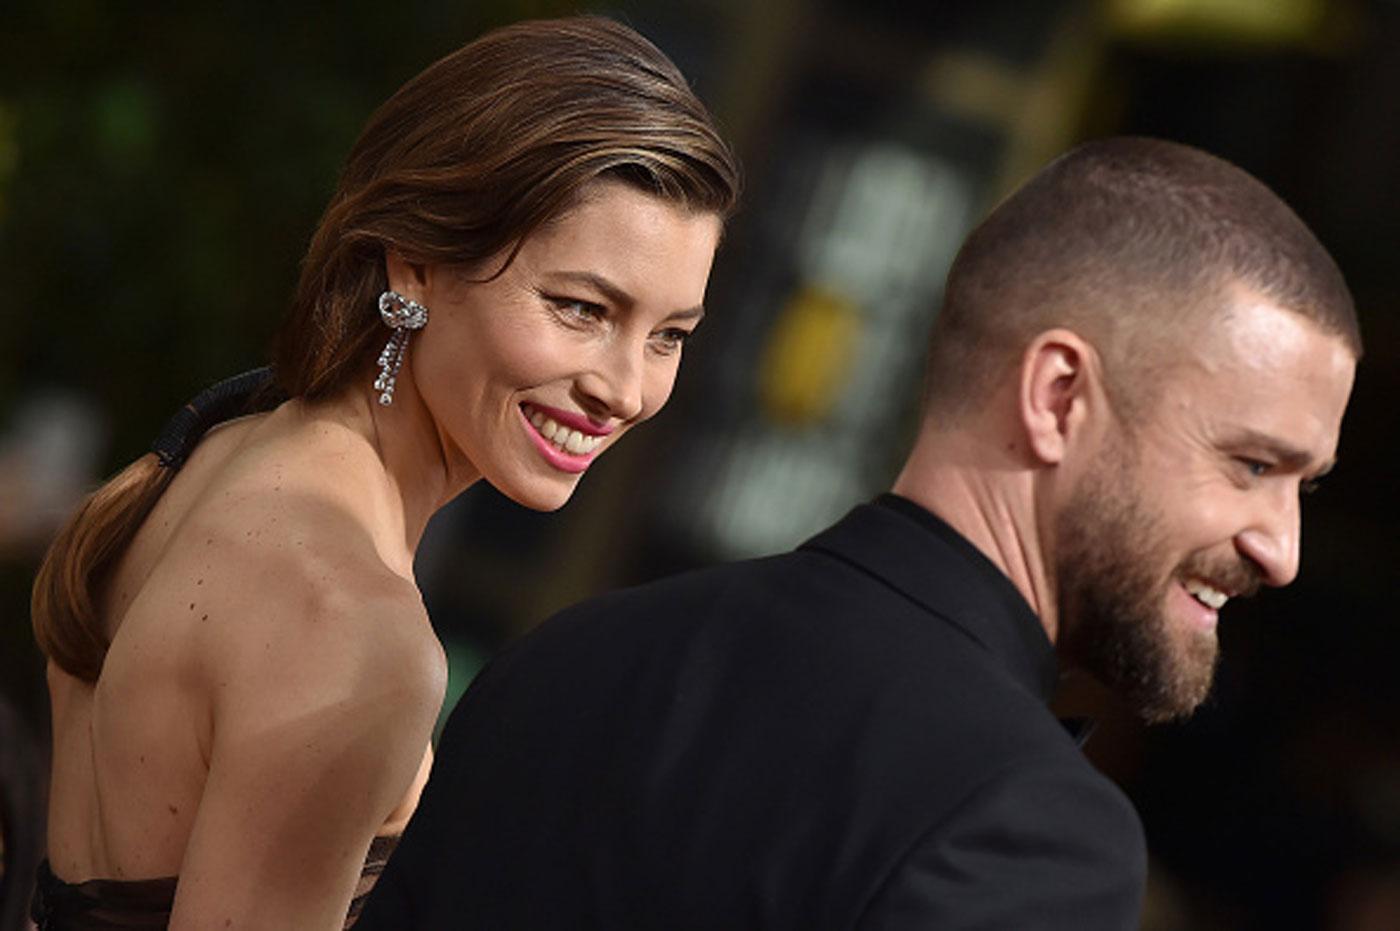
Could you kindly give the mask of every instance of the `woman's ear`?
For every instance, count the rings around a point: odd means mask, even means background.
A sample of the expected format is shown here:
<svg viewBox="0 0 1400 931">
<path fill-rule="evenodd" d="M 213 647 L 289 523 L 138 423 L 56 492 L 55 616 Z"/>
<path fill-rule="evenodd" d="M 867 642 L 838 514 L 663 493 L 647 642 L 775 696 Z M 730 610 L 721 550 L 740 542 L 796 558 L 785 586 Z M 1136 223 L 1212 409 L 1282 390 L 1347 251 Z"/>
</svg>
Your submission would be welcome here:
<svg viewBox="0 0 1400 931">
<path fill-rule="evenodd" d="M 391 247 L 386 247 L 385 254 L 386 277 L 390 289 L 412 300 L 423 302 L 428 285 L 428 270 L 425 265 L 408 261 L 396 250 Z"/>
<path fill-rule="evenodd" d="M 1098 354 L 1092 345 L 1071 330 L 1053 329 L 1037 335 L 1023 353 L 1020 369 L 1018 411 L 1028 447 L 1044 464 L 1053 465 L 1062 462 L 1074 444 L 1081 442 L 1094 425 L 1094 418 L 1107 411 L 1106 398 L 1102 390 L 1102 371 Z"/>
</svg>

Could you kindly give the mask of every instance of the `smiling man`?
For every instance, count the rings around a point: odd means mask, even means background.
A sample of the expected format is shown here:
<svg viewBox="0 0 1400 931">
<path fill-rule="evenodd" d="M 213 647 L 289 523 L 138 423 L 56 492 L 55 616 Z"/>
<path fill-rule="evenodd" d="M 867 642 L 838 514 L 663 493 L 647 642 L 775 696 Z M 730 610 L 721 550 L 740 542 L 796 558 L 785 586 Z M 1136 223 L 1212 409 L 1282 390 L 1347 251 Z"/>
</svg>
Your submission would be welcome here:
<svg viewBox="0 0 1400 931">
<path fill-rule="evenodd" d="M 1119 690 L 1149 722 L 1190 713 L 1206 696 L 1215 666 L 1219 612 L 1230 598 L 1252 595 L 1261 583 L 1283 587 L 1297 575 L 1299 558 L 1299 499 L 1331 465 L 1358 350 L 1353 333 L 1343 338 L 1259 293 L 1242 289 L 1224 294 L 1210 341 L 1184 352 L 1155 391 L 1156 405 L 1136 426 L 1107 441 L 1100 462 L 1088 466 L 1057 528 L 1059 568 L 1057 609 L 1041 616 L 1064 618 L 1059 640 L 1061 656 L 1083 665 Z"/>
<path fill-rule="evenodd" d="M 1149 722 L 1187 715 L 1208 693 L 1217 655 L 1216 628 L 1228 600 L 1291 581 L 1298 570 L 1299 494 L 1331 467 L 1361 345 L 1350 295 L 1334 263 L 1294 214 L 1255 179 L 1206 153 L 1164 141 L 1124 138 L 1092 142 L 1058 159 L 1006 200 L 970 235 L 952 268 L 931 339 L 922 425 L 895 488 L 787 555 L 704 570 L 587 602 L 556 617 L 490 664 L 453 714 L 421 806 L 365 913 L 368 928 L 504 927 L 994 929 L 1136 929 L 1145 873 L 1143 831 L 1126 797 L 1093 769 L 1046 707 L 1061 668 L 1082 667 L 1111 685 Z"/>
<path fill-rule="evenodd" d="M 1064 664 L 1082 666 L 1116 688 L 1150 722 L 1188 714 L 1207 696 L 1215 663 L 1217 614 L 1229 599 L 1291 582 L 1298 570 L 1299 498 L 1331 466 L 1361 344 L 1349 291 L 1330 257 L 1288 207 L 1256 180 L 1206 153 L 1151 139 L 1117 139 L 1087 145 L 1054 163 L 999 207 L 968 239 L 953 268 L 931 342 L 925 423 L 895 490 L 941 516 L 994 560 L 1029 601 Z"/>
</svg>

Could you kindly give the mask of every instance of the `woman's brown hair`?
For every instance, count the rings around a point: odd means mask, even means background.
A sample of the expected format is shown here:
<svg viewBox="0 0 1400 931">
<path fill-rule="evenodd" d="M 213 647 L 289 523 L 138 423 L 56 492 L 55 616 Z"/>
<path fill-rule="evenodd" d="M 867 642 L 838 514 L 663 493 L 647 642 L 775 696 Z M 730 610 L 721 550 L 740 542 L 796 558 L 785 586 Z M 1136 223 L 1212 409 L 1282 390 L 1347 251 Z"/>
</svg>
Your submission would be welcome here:
<svg viewBox="0 0 1400 931">
<path fill-rule="evenodd" d="M 597 16 L 520 23 L 491 32 L 443 58 L 409 81 L 374 113 L 350 154 L 335 193 L 312 239 L 288 316 L 274 341 L 273 360 L 277 382 L 288 397 L 329 398 L 368 374 L 384 334 L 376 299 L 387 286 L 384 257 L 390 248 L 411 262 L 475 266 L 497 255 L 511 255 L 531 232 L 574 204 L 591 181 L 617 179 L 693 211 L 729 216 L 738 196 L 738 170 L 733 154 L 678 70 L 655 46 L 626 26 Z M 91 495 L 56 537 L 36 578 L 31 612 L 39 644 L 54 664 L 80 679 L 96 681 L 109 643 L 98 608 L 110 573 L 173 475 L 153 454 L 140 458 Z"/>
</svg>

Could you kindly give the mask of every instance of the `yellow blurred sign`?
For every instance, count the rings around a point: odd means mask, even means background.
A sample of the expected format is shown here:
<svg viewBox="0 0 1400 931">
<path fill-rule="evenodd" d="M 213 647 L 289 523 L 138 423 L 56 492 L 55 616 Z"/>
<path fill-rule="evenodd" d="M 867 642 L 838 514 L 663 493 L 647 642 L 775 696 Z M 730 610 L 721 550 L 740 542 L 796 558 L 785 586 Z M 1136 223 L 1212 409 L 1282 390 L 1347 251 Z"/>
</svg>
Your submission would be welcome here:
<svg viewBox="0 0 1400 931">
<path fill-rule="evenodd" d="M 846 385 L 860 323 L 859 310 L 854 302 L 828 290 L 809 285 L 798 290 L 779 314 L 761 359 L 759 370 L 759 397 L 765 413 L 773 420 L 791 424 L 810 424 L 828 415 Z"/>
<path fill-rule="evenodd" d="M 1153 40 L 1161 39 L 1198 40 L 1206 44 L 1239 43 L 1274 46 L 1315 44 L 1324 28 L 1328 14 L 1326 0 L 1105 0 L 1107 20 L 1112 31 L 1129 38 Z"/>
</svg>

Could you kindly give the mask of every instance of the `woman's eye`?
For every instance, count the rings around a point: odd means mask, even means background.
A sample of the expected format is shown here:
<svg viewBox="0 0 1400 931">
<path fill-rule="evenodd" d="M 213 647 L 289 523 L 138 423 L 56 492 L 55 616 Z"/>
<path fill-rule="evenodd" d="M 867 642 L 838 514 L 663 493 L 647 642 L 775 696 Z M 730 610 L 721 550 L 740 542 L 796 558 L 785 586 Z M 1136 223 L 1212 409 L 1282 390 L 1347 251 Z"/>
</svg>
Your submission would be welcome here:
<svg viewBox="0 0 1400 931">
<path fill-rule="evenodd" d="M 603 306 L 593 302 L 561 297 L 546 297 L 560 315 L 573 322 L 590 322 L 601 319 L 606 316 L 606 310 Z"/>
<path fill-rule="evenodd" d="M 667 328 L 658 332 L 654 338 L 663 352 L 670 353 L 680 350 L 685 342 L 691 335 L 691 331 L 679 328 Z"/>
</svg>

